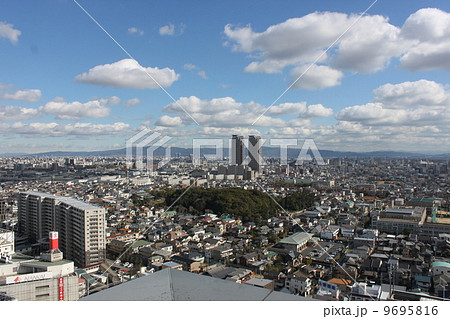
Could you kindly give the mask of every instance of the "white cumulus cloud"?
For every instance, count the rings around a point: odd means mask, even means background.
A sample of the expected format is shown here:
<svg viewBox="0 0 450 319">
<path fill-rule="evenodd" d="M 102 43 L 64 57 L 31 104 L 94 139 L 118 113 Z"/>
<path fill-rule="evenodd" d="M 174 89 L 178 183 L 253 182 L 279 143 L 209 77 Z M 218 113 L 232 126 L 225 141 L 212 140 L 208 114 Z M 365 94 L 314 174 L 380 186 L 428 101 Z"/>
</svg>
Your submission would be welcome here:
<svg viewBox="0 0 450 319">
<path fill-rule="evenodd" d="M 18 39 L 21 34 L 21 31 L 17 29 L 14 29 L 14 25 L 3 22 L 0 22 L 0 38 L 5 38 L 9 40 L 12 44 L 16 44 L 18 43 Z"/>
<path fill-rule="evenodd" d="M 139 98 L 133 98 L 131 99 L 130 99 L 124 102 L 124 106 L 129 107 L 135 106 L 141 104 L 141 102 Z"/>
<path fill-rule="evenodd" d="M 181 118 L 178 116 L 172 117 L 165 115 L 161 117 L 160 117 L 156 123 L 157 126 L 176 127 L 178 127 L 183 126 L 183 122 Z"/>
<path fill-rule="evenodd" d="M 450 72 L 450 13 L 434 8 L 426 8 L 419 10 L 410 16 L 404 24 L 401 31 L 401 35 L 408 40 L 414 41 L 414 45 L 400 58 L 402 68 L 408 69 L 413 71 L 439 69 L 444 69 Z"/>
<path fill-rule="evenodd" d="M 341 80 L 344 75 L 341 71 L 337 70 L 325 65 L 318 65 L 315 64 L 311 65 L 304 65 L 293 69 L 291 73 L 291 77 L 292 81 L 296 81 L 292 87 L 292 88 L 313 90 L 336 86 L 341 84 Z"/>
<path fill-rule="evenodd" d="M 179 75 L 173 70 L 169 68 L 161 68 L 143 67 L 134 60 L 130 59 L 124 59 L 111 64 L 98 65 L 92 68 L 89 71 L 76 76 L 74 81 L 78 82 L 97 85 L 139 89 L 155 89 L 161 87 L 168 87 L 179 79 Z"/>
<path fill-rule="evenodd" d="M 30 102 L 39 101 L 41 98 L 41 91 L 38 89 L 31 89 L 27 90 L 19 90 L 13 93 L 7 93 L 3 94 L 2 98 L 8 100 L 13 100 L 26 101 Z"/>
<path fill-rule="evenodd" d="M 49 102 L 44 105 L 39 107 L 39 111 L 44 113 L 53 114 L 57 119 L 70 120 L 74 120 L 79 119 L 84 117 L 91 118 L 101 118 L 109 116 L 110 110 L 106 105 L 110 102 L 108 98 L 104 99 L 91 100 L 85 103 L 82 103 L 78 101 L 71 102 L 67 102 L 61 99 L 60 97 Z"/>
<path fill-rule="evenodd" d="M 383 103 L 384 107 L 389 108 L 396 108 L 394 109 L 409 107 L 413 108 L 422 107 L 426 107 L 444 105 L 450 105 L 449 94 L 444 88 L 442 84 L 422 79 L 418 81 L 412 82 L 409 81 L 397 84 L 386 84 L 374 90 L 374 97 L 376 102 Z"/>
<path fill-rule="evenodd" d="M 37 109 L 20 107 L 18 106 L 0 106 L 0 121 L 16 121 L 30 119 L 39 117 L 40 115 L 39 111 Z"/>
<path fill-rule="evenodd" d="M 359 16 L 333 12 L 315 12 L 302 17 L 289 19 L 284 22 L 269 27 L 263 32 L 254 32 L 250 26 L 242 27 L 225 26 L 225 35 L 234 43 L 232 46 L 233 50 L 256 54 L 260 61 L 253 61 L 246 67 L 245 71 L 270 73 L 281 72 L 283 68 L 289 65 L 307 64 L 314 61 L 355 22 Z M 404 43 L 398 40 L 399 29 L 389 23 L 387 18 L 376 15 L 362 17 L 354 28 L 349 29 L 341 39 L 336 43 L 337 49 L 337 58 L 333 61 L 337 68 L 363 72 L 372 72 L 383 68 L 389 61 L 392 56 L 402 53 L 404 49 Z M 318 62 L 328 61 L 330 52 L 324 54 Z"/>
<path fill-rule="evenodd" d="M 290 66 L 293 80 L 313 63 L 311 67 L 293 88 L 300 89 L 319 89 L 339 85 L 344 75 L 343 71 L 362 73 L 372 73 L 385 69 L 393 58 L 399 59 L 401 68 L 408 69 L 413 71 L 438 69 L 450 71 L 450 13 L 434 8 L 425 8 L 411 14 L 402 26 L 396 26 L 390 23 L 388 17 L 377 15 L 366 15 L 361 17 L 357 14 L 349 14 L 333 12 L 316 12 L 300 17 L 292 18 L 280 23 L 269 26 L 262 32 L 255 31 L 250 25 L 239 27 L 228 24 L 223 28 L 227 40 L 224 45 L 230 46 L 232 50 L 248 53 L 252 61 L 244 68 L 244 72 L 259 73 L 280 73 Z M 326 51 L 333 42 L 335 46 Z"/>
<path fill-rule="evenodd" d="M 48 123 L 35 122 L 26 124 L 21 122 L 16 122 L 12 124 L 0 123 L 0 134 L 16 134 L 33 137 L 38 136 L 52 136 L 56 137 L 61 136 L 94 136 L 124 134 L 129 132 L 130 128 L 130 124 L 119 122 L 108 124 L 79 123 L 67 124 L 59 124 L 54 122 Z"/>
<path fill-rule="evenodd" d="M 395 127 L 399 125 L 415 127 L 430 125 L 446 127 L 450 124 L 450 93 L 446 91 L 442 85 L 432 81 L 421 80 L 414 82 L 405 82 L 397 84 L 386 84 L 374 90 L 375 102 L 362 105 L 358 105 L 347 107 L 337 113 L 336 118 L 341 121 L 345 121 L 356 122 L 367 125 L 375 125 Z"/>
<path fill-rule="evenodd" d="M 231 127 L 235 128 L 240 127 L 252 126 L 253 122 L 258 119 L 257 124 L 258 127 L 282 127 L 288 125 L 284 119 L 274 117 L 291 114 L 296 115 L 301 118 L 312 118 L 325 117 L 332 114 L 332 110 L 321 105 L 311 105 L 307 106 L 306 102 L 290 103 L 285 103 L 268 108 L 258 103 L 252 101 L 247 103 L 238 102 L 231 97 L 216 98 L 209 100 L 204 100 L 192 95 L 191 97 L 182 97 L 175 102 L 166 105 L 163 109 L 164 112 L 170 113 L 178 115 L 175 122 L 174 118 L 168 117 L 161 117 L 157 123 L 164 124 L 189 125 L 193 121 L 183 110 L 189 113 L 201 126 L 221 128 Z M 266 112 L 262 117 L 263 112 Z"/>
</svg>

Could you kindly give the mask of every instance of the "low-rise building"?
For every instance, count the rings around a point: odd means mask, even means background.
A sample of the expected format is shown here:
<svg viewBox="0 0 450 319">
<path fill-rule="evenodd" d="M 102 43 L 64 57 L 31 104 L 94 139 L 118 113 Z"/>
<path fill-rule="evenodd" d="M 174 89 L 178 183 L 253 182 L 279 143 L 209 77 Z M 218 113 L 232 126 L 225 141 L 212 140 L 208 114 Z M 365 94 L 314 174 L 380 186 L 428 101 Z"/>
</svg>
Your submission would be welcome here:
<svg viewBox="0 0 450 319">
<path fill-rule="evenodd" d="M 84 295 L 86 287 L 85 281 L 79 278 L 74 272 L 74 262 L 69 260 L 64 260 L 62 254 L 59 250 L 57 244 L 49 251 L 41 254 L 39 259 L 22 255 L 5 253 L 0 261 L 0 294 L 6 295 L 20 301 L 41 301 L 76 300 Z"/>
<path fill-rule="evenodd" d="M 311 240 L 312 236 L 311 234 L 304 232 L 299 232 L 292 235 L 281 240 L 278 244 L 278 245 L 283 247 L 283 248 L 291 251 L 300 252 L 304 249 L 305 249 L 309 241 Z"/>
<path fill-rule="evenodd" d="M 419 233 L 419 228 L 423 225 L 426 220 L 426 208 L 418 206 L 413 208 L 389 208 L 383 211 L 375 213 L 372 218 L 372 226 L 382 232 L 390 233 L 395 234 L 400 234 L 404 232 L 402 231 L 408 230 L 414 233 Z"/>
<path fill-rule="evenodd" d="M 312 282 L 308 275 L 300 271 L 298 271 L 294 273 L 294 274 L 286 276 L 285 281 L 285 286 L 292 294 L 296 294 L 304 296 L 309 296 L 311 292 L 312 286 Z"/>
</svg>

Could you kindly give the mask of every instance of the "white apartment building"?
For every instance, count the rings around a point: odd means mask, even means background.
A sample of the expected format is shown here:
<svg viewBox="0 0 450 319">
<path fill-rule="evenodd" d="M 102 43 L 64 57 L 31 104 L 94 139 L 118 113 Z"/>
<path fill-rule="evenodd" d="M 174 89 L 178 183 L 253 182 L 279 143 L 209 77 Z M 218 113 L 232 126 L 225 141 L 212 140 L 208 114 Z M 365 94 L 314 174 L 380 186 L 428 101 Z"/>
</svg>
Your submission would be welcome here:
<svg viewBox="0 0 450 319">
<path fill-rule="evenodd" d="M 106 231 L 105 209 L 76 199 L 44 193 L 31 191 L 20 193 L 18 214 L 19 220 L 19 232 L 27 236 L 31 242 L 36 242 L 43 238 L 48 238 L 49 231 L 57 231 L 59 234 L 59 245 L 60 249 L 68 260 L 74 261 L 76 266 L 83 267 L 104 261 L 105 257 L 106 237 L 105 229 Z"/>
</svg>

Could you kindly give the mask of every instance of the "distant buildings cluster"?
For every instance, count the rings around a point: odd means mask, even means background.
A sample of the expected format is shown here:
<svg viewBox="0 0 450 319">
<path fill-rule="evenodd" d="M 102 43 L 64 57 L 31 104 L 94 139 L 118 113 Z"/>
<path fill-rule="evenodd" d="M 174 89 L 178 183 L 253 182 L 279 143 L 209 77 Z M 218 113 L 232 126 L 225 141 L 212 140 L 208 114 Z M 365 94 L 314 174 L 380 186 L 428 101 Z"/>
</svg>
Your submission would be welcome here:
<svg viewBox="0 0 450 319">
<path fill-rule="evenodd" d="M 124 157 L 69 158 L 0 158 L 0 224 L 4 229 L 0 234 L 0 300 L 74 300 L 89 293 L 93 299 L 99 290 L 114 291 L 110 298 L 120 298 L 120 286 L 130 283 L 130 289 L 141 283 L 168 277 L 174 278 L 173 271 L 197 273 L 179 276 L 174 280 L 204 287 L 227 282 L 226 291 L 234 291 L 228 284 L 252 286 L 276 292 L 270 298 L 302 300 L 306 297 L 324 300 L 417 300 L 450 298 L 450 220 L 448 160 L 393 159 L 379 158 L 356 159 L 342 158 L 325 159 L 326 165 L 319 166 L 312 162 L 282 165 L 278 158 L 266 158 L 264 164 L 257 159 L 261 154 L 259 136 L 249 136 L 247 147 L 245 137 L 234 135 L 229 160 L 201 161 L 194 166 L 191 158 L 179 157 L 150 174 L 128 167 Z M 263 189 L 268 195 L 279 200 L 299 190 L 316 195 L 316 202 L 305 210 L 282 214 L 256 224 L 250 221 L 244 222 L 234 216 L 222 215 L 213 208 L 195 217 L 190 209 L 169 210 L 156 195 L 162 188 L 181 189 L 189 187 Z M 52 249 L 49 235 L 58 231 L 58 251 Z M 169 286 L 159 291 L 151 291 L 155 296 L 172 291 Z M 257 291 L 249 290 L 248 295 L 259 299 Z"/>
</svg>

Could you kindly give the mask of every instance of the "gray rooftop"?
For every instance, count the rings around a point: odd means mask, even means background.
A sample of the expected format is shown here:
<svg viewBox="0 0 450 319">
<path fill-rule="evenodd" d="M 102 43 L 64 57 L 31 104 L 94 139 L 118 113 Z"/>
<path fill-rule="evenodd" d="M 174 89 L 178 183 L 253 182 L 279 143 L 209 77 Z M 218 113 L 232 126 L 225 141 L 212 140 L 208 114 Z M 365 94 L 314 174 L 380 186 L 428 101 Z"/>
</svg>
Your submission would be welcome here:
<svg viewBox="0 0 450 319">
<path fill-rule="evenodd" d="M 51 194 L 47 193 L 32 191 L 26 191 L 28 192 L 23 192 L 23 193 L 35 196 L 50 198 L 56 200 L 57 200 L 71 206 L 84 210 L 96 210 L 103 209 L 102 207 L 85 202 L 74 198 L 56 195 Z"/>
<path fill-rule="evenodd" d="M 311 234 L 304 232 L 299 232 L 292 235 L 281 240 L 280 243 L 284 244 L 288 244 L 299 245 L 307 241 L 313 237 Z"/>
<path fill-rule="evenodd" d="M 85 297 L 80 299 L 80 301 L 191 301 L 256 301 L 279 300 L 312 300 L 312 299 L 280 292 L 272 291 L 268 289 L 242 284 L 238 284 L 233 282 L 194 273 L 167 268 L 147 276 L 135 279 L 130 281 Z"/>
</svg>

